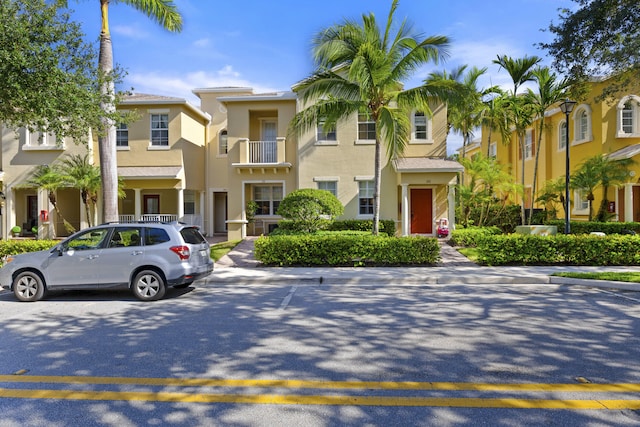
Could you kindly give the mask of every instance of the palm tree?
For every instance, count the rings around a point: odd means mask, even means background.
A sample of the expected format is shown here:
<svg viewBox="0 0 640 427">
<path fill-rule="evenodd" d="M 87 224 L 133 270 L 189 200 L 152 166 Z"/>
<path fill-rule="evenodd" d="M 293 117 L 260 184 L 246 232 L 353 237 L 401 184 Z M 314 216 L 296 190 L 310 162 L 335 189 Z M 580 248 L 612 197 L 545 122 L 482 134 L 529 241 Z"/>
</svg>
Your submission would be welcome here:
<svg viewBox="0 0 640 427">
<path fill-rule="evenodd" d="M 88 154 L 82 155 L 77 154 L 68 156 L 62 160 L 60 170 L 67 186 L 78 189 L 80 192 L 86 215 L 89 227 L 92 225 L 90 204 L 95 205 L 98 192 L 101 187 L 101 177 L 100 168 L 90 163 Z"/>
<path fill-rule="evenodd" d="M 56 213 L 56 215 L 63 223 L 66 232 L 71 233 L 76 231 L 75 227 L 64 218 L 58 206 L 56 193 L 58 189 L 66 186 L 64 179 L 59 167 L 56 165 L 42 165 L 37 167 L 36 167 L 30 178 L 25 182 L 24 186 L 31 187 L 40 188 L 47 191 L 49 201 L 53 207 Z"/>
<path fill-rule="evenodd" d="M 497 87 L 492 87 L 492 93 L 483 101 L 485 105 L 482 115 L 482 125 L 487 128 L 487 157 L 490 156 L 491 143 L 493 131 L 497 131 L 500 133 L 502 141 L 508 141 L 510 134 L 508 124 L 508 117 L 506 107 L 508 104 L 506 95 L 504 91 Z"/>
<path fill-rule="evenodd" d="M 530 89 L 527 92 L 526 98 L 533 107 L 533 110 L 538 117 L 539 122 L 537 136 L 537 142 L 534 163 L 532 189 L 532 196 L 536 194 L 538 166 L 543 132 L 545 128 L 545 114 L 550 107 L 566 97 L 566 92 L 569 86 L 569 81 L 566 79 L 558 80 L 555 74 L 551 74 L 549 67 L 539 67 L 533 70 L 532 75 L 537 84 L 536 92 Z M 533 211 L 533 203 L 531 203 L 529 213 L 529 224 L 531 223 Z"/>
<path fill-rule="evenodd" d="M 524 137 L 527 127 L 531 124 L 532 118 L 532 114 L 531 109 L 518 99 L 518 93 L 519 86 L 534 79 L 532 68 L 541 61 L 541 58 L 534 56 L 525 56 L 522 58 L 514 59 L 506 55 L 498 56 L 493 62 L 507 71 L 511 78 L 513 83 L 513 91 L 510 96 L 511 114 L 511 123 L 516 129 L 517 139 L 520 147 L 522 160 L 522 183 L 523 189 L 525 184 L 524 173 L 525 156 Z M 525 220 L 524 198 L 524 192 L 521 209 L 521 220 L 524 225 Z"/>
<path fill-rule="evenodd" d="M 116 133 L 115 122 L 112 118 L 116 109 L 114 79 L 112 78 L 114 69 L 113 53 L 108 16 L 110 0 L 100 0 L 101 16 L 100 50 L 99 55 L 99 69 L 102 75 L 101 86 L 101 92 L 102 98 L 101 107 L 104 113 L 98 138 L 101 169 L 103 209 L 103 221 L 109 222 L 118 220 L 118 180 L 116 156 Z M 125 3 L 144 13 L 169 31 L 176 32 L 182 31 L 182 18 L 172 0 L 120 0 Z"/>
<path fill-rule="evenodd" d="M 600 183 L 600 178 L 598 161 L 591 160 L 594 158 L 589 158 L 583 162 L 575 173 L 571 177 L 571 184 L 572 188 L 586 192 L 586 196 L 589 206 L 588 222 L 593 220 L 593 208 L 592 204 L 595 197 L 594 194 L 595 189 Z"/>
<path fill-rule="evenodd" d="M 430 101 L 450 93 L 451 86 L 449 82 L 422 85 L 405 91 L 402 82 L 423 65 L 437 61 L 444 54 L 449 40 L 444 36 L 435 36 L 419 39 L 405 20 L 400 25 L 396 33 L 392 34 L 393 19 L 399 0 L 393 0 L 385 27 L 381 31 L 373 14 L 363 15 L 361 25 L 353 21 L 346 20 L 341 24 L 332 26 L 319 33 L 313 41 L 313 52 L 317 68 L 312 75 L 295 87 L 306 107 L 296 114 L 290 125 L 291 129 L 299 134 L 314 128 L 320 120 L 324 120 L 324 127 L 335 128 L 337 121 L 357 113 L 366 113 L 375 124 L 376 138 L 375 142 L 373 234 L 378 235 L 381 179 L 381 144 L 385 143 L 388 159 L 402 155 L 408 141 L 410 129 L 409 115 L 413 109 L 431 115 Z"/>
<path fill-rule="evenodd" d="M 449 80 L 458 86 L 458 92 L 448 99 L 448 121 L 449 127 L 463 136 L 463 143 L 461 157 L 466 157 L 466 146 L 470 144 L 474 134 L 474 130 L 481 125 L 486 106 L 483 101 L 486 96 L 497 91 L 498 87 L 492 87 L 488 89 L 480 89 L 477 87 L 479 78 L 487 71 L 486 67 L 481 69 L 473 67 L 465 73 L 467 66 L 466 64 L 455 69 L 450 73 L 445 72 L 439 73 L 435 72 L 430 74 L 424 82 L 430 84 Z"/>
</svg>

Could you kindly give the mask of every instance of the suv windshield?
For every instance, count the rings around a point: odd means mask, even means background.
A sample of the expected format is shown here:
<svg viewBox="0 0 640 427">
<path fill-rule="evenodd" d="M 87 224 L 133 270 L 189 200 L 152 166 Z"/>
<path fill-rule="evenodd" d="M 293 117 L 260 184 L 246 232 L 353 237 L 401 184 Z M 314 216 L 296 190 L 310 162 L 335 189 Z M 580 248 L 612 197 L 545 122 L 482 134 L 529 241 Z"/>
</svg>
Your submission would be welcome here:
<svg viewBox="0 0 640 427">
<path fill-rule="evenodd" d="M 186 227 L 182 229 L 181 228 L 180 232 L 186 244 L 198 244 L 202 243 L 206 241 L 202 235 L 197 228 L 193 227 Z"/>
</svg>

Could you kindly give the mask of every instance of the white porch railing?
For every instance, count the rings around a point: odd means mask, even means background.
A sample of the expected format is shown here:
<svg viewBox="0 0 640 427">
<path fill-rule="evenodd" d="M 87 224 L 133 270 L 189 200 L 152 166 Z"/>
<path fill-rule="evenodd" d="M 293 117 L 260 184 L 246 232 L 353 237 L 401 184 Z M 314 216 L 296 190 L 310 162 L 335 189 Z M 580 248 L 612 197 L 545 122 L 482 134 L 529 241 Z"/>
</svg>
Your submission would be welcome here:
<svg viewBox="0 0 640 427">
<path fill-rule="evenodd" d="M 162 222 L 166 223 L 176 221 L 178 221 L 178 216 L 175 214 L 147 214 L 141 215 L 137 220 L 135 215 L 128 214 L 119 215 L 119 221 L 122 223 L 132 223 L 140 221 L 147 222 Z M 180 218 L 180 221 L 187 224 L 199 226 L 201 229 L 203 226 L 202 216 L 198 215 L 192 214 L 187 214 Z"/>
<path fill-rule="evenodd" d="M 277 141 L 249 141 L 249 163 L 277 163 L 278 156 L 277 149 Z"/>
</svg>

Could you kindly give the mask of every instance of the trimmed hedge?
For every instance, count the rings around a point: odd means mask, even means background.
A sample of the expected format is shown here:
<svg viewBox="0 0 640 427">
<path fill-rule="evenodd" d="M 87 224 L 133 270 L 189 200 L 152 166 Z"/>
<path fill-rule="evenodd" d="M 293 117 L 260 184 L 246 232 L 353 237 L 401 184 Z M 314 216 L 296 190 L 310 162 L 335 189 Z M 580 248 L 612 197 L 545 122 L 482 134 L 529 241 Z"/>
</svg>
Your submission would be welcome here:
<svg viewBox="0 0 640 427">
<path fill-rule="evenodd" d="M 487 236 L 502 234 L 502 230 L 495 226 L 490 227 L 479 227 L 457 228 L 450 233 L 450 241 L 454 246 L 471 247 L 476 247 L 479 240 Z"/>
<path fill-rule="evenodd" d="M 318 220 L 318 230 L 339 231 L 361 231 L 371 233 L 373 228 L 373 220 Z M 304 225 L 296 221 L 286 220 L 279 220 L 278 227 L 269 234 L 270 236 L 283 235 L 294 235 L 308 233 Z M 391 236 L 395 236 L 395 222 L 392 220 L 379 220 L 379 233 Z"/>
<path fill-rule="evenodd" d="M 478 262 L 487 265 L 584 265 L 596 266 L 613 265 L 619 266 L 628 265 L 640 265 L 640 236 L 611 235 L 607 236 L 583 235 L 557 235 L 553 236 L 519 235 L 506 235 L 486 236 L 478 241 Z"/>
<path fill-rule="evenodd" d="M 335 234 L 283 236 L 261 236 L 255 242 L 255 258 L 266 265 L 293 266 L 378 266 L 435 264 L 439 259 L 439 247 L 437 239 L 428 237 L 389 237 L 375 236 L 368 234 Z"/>
<path fill-rule="evenodd" d="M 634 232 L 640 235 L 640 223 L 636 222 L 588 222 L 572 221 L 570 224 L 570 231 L 574 234 L 588 234 L 592 232 L 603 232 L 608 235 L 613 234 L 633 234 L 629 232 Z M 545 225 L 557 225 L 559 233 L 564 233 L 564 220 L 545 221 Z"/>
<path fill-rule="evenodd" d="M 24 239 L 26 240 L 18 239 L 0 240 L 0 259 L 4 260 L 5 256 L 50 249 L 61 241 L 59 240 L 46 240 Z"/>
</svg>

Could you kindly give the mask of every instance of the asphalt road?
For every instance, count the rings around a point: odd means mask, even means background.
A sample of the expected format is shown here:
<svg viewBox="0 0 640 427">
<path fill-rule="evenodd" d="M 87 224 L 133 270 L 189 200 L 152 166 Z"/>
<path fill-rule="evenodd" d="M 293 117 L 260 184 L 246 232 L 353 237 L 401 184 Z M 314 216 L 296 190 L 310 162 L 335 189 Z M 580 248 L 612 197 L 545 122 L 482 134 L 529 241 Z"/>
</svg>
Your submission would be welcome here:
<svg viewBox="0 0 640 427">
<path fill-rule="evenodd" d="M 18 303 L 10 293 L 0 291 L 0 426 L 271 426 L 275 425 L 310 426 L 640 426 L 640 297 L 634 293 L 552 285 L 431 285 L 407 284 L 338 285 L 288 282 L 257 285 L 196 283 L 197 287 L 169 291 L 166 299 L 152 303 L 139 302 L 126 292 L 100 293 L 89 292 L 56 294 L 38 303 Z"/>
</svg>

